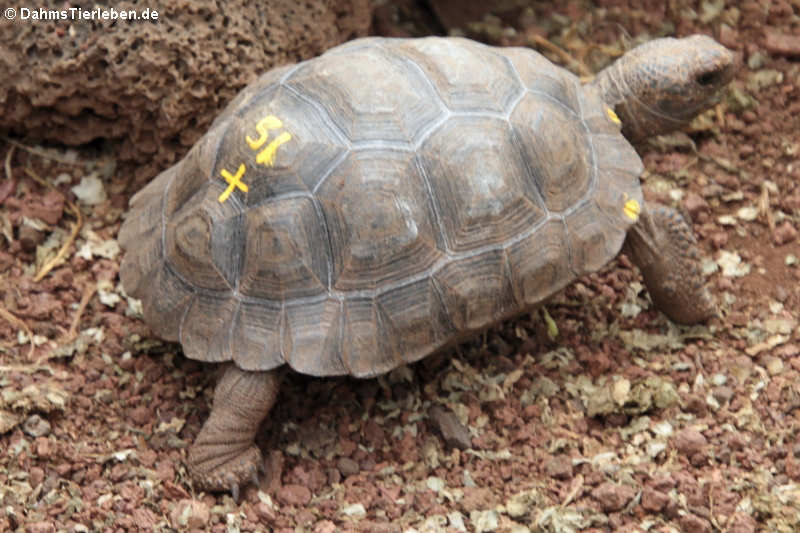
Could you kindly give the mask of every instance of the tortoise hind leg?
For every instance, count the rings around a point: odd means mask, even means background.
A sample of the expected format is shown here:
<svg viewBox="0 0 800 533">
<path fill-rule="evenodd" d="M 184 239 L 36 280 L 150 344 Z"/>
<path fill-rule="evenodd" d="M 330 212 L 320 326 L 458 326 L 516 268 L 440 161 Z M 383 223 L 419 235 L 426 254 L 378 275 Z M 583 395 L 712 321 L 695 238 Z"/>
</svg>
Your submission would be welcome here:
<svg viewBox="0 0 800 533">
<path fill-rule="evenodd" d="M 699 323 L 717 314 L 713 299 L 705 287 L 705 281 L 702 275 L 696 240 L 689 224 L 674 210 L 664 206 L 651 204 L 643 207 L 638 220 L 629 230 L 624 246 L 624 250 L 641 271 L 648 291 L 656 307 L 675 322 L 685 324 Z"/>
<path fill-rule="evenodd" d="M 253 440 L 260 424 L 274 405 L 279 387 L 278 373 L 274 371 L 262 372 L 245 371 L 232 364 L 226 368 L 215 389 L 212 409 L 209 417 L 189 450 L 188 463 L 189 472 L 196 486 L 204 490 L 221 491 L 230 490 L 237 501 L 239 487 L 256 478 L 263 465 L 261 453 Z"/>
</svg>

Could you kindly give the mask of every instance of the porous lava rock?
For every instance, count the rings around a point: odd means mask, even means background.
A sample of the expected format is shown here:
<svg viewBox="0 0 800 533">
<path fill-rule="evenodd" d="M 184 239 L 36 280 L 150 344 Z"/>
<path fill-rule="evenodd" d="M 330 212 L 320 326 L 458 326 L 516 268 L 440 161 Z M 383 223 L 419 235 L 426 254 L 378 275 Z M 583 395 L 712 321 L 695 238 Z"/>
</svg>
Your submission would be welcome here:
<svg viewBox="0 0 800 533">
<path fill-rule="evenodd" d="M 118 159 L 162 168 L 175 161 L 204 133 L 214 116 L 245 85 L 275 66 L 310 58 L 343 41 L 366 34 L 370 23 L 369 0 L 271 0 L 267 2 L 250 2 L 246 0 L 154 0 L 144 3 L 132 0 L 56 3 L 49 0 L 26 1 L 27 20 L 19 7 L 15 20 L 0 19 L 0 130 L 33 139 L 75 146 L 101 139 L 118 140 Z M 99 7 L 106 10 L 157 10 L 158 21 L 88 20 L 54 20 L 48 14 L 34 21 L 34 14 L 78 7 L 89 12 Z"/>
</svg>

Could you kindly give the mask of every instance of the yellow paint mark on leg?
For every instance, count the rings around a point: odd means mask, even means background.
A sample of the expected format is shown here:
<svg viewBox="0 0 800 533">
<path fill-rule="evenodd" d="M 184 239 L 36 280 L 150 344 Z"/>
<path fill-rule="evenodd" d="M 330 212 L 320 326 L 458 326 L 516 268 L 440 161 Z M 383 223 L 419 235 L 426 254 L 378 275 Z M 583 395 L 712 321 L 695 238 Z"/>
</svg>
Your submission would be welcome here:
<svg viewBox="0 0 800 533">
<path fill-rule="evenodd" d="M 628 199 L 624 205 L 623 211 L 626 216 L 633 221 L 637 221 L 641 212 L 641 206 L 637 200 L 633 199 Z"/>
<path fill-rule="evenodd" d="M 235 188 L 238 188 L 244 192 L 248 192 L 248 186 L 241 181 L 246 169 L 245 164 L 240 164 L 234 176 L 231 173 L 225 169 L 221 169 L 221 176 L 225 179 L 228 184 L 228 186 L 224 192 L 219 196 L 218 201 L 221 203 L 225 202 L 230 196 Z"/>
<path fill-rule="evenodd" d="M 606 107 L 606 112 L 611 121 L 618 125 L 621 125 L 621 121 L 618 116 L 611 107 Z"/>
<path fill-rule="evenodd" d="M 255 128 L 259 135 L 259 138 L 253 140 L 250 136 L 246 136 L 245 140 L 252 150 L 257 150 L 265 143 L 269 136 L 269 130 L 281 128 L 283 125 L 281 120 L 272 115 L 264 116 L 256 125 Z"/>
<path fill-rule="evenodd" d="M 266 166 L 272 166 L 274 163 L 274 157 L 279 146 L 291 140 L 292 136 L 288 132 L 284 132 L 268 144 L 266 148 L 259 153 L 256 158 L 256 162 L 259 164 L 263 164 Z"/>
</svg>

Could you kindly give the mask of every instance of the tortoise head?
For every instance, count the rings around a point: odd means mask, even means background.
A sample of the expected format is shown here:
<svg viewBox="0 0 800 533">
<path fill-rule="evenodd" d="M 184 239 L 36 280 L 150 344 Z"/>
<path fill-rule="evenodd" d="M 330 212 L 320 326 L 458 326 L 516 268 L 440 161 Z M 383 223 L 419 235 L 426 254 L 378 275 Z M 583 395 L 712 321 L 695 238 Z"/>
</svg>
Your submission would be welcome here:
<svg viewBox="0 0 800 533">
<path fill-rule="evenodd" d="M 731 52 L 708 36 L 695 35 L 681 39 L 667 38 L 654 40 L 632 49 L 607 68 L 600 72 L 593 83 L 599 90 L 606 103 L 610 105 L 621 119 L 623 126 L 623 134 L 632 142 L 677 129 L 714 103 L 720 89 L 732 79 L 734 72 L 734 56 Z"/>
</svg>

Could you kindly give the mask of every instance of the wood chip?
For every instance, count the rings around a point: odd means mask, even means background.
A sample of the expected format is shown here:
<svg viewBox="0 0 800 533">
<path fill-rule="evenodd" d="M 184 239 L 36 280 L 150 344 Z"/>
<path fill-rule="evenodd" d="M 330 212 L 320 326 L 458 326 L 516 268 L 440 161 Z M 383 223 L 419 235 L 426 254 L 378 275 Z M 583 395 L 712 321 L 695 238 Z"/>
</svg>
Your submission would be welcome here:
<svg viewBox="0 0 800 533">
<path fill-rule="evenodd" d="M 800 56 L 800 35 L 792 35 L 768 31 L 765 36 L 763 43 L 764 48 L 773 54 L 793 56 Z"/>
<path fill-rule="evenodd" d="M 458 421 L 457 417 L 450 411 L 438 406 L 433 406 L 429 412 L 429 417 L 433 422 L 435 427 L 442 435 L 446 443 L 449 447 L 464 450 L 472 447 L 471 436 L 468 429 Z"/>
</svg>

